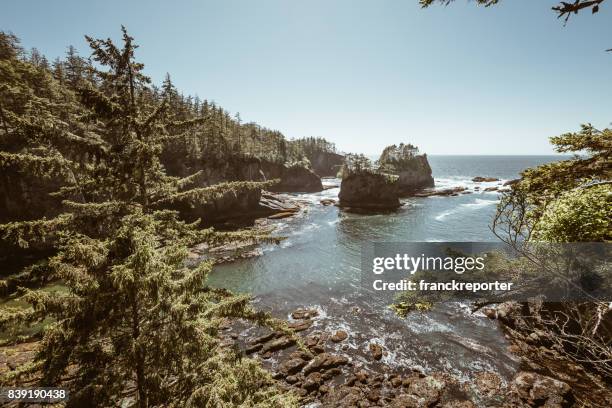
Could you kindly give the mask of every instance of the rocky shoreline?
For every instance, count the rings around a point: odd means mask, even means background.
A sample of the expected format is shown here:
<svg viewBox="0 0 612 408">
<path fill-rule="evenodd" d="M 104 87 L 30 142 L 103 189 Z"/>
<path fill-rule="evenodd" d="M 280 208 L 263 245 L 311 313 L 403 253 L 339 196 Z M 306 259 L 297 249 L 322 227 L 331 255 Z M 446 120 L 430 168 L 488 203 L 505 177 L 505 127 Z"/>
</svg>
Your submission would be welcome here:
<svg viewBox="0 0 612 408">
<path fill-rule="evenodd" d="M 254 334 L 240 325 L 226 324 L 222 337 L 225 345 L 240 348 L 247 355 L 259 360 L 284 389 L 292 391 L 301 397 L 303 406 L 311 408 L 318 407 L 442 407 L 449 408 L 492 407 L 570 407 L 577 401 L 571 387 L 568 383 L 552 376 L 543 374 L 541 369 L 525 363 L 510 382 L 506 382 L 495 373 L 486 371 L 475 372 L 472 381 L 462 381 L 445 372 L 435 372 L 425 373 L 417 368 L 405 367 L 391 367 L 381 361 L 386 352 L 383 346 L 371 342 L 360 345 L 360 349 L 365 350 L 372 364 L 364 364 L 354 357 L 355 351 L 347 345 L 352 335 L 344 330 L 325 331 L 312 324 L 319 319 L 327 319 L 314 308 L 299 308 L 289 315 L 287 325 L 297 333 L 297 337 L 292 337 L 281 331 L 258 331 Z"/>
<path fill-rule="evenodd" d="M 547 355 L 537 345 L 537 341 L 508 331 L 517 312 L 517 304 L 505 303 L 484 311 L 489 318 L 498 319 L 512 341 L 511 350 L 522 357 L 521 368 L 508 383 L 494 372 L 476 371 L 471 381 L 462 381 L 445 372 L 424 372 L 414 367 L 391 367 L 381 361 L 386 352 L 383 346 L 370 342 L 359 347 L 365 350 L 372 364 L 364 364 L 354 357 L 354 350 L 347 345 L 353 334 L 342 330 L 329 331 L 319 329 L 314 323 L 318 320 L 328 318 L 314 308 L 298 308 L 287 318 L 287 327 L 295 331 L 293 336 L 285 330 L 275 331 L 252 326 L 242 321 L 225 321 L 221 327 L 220 338 L 223 347 L 239 348 L 244 354 L 260 361 L 282 388 L 300 396 L 302 407 L 334 407 L 338 408 L 369 407 L 419 408 L 424 407 L 463 408 L 488 407 L 543 407 L 608 406 L 612 399 L 610 391 L 605 392 L 605 384 L 600 383 L 579 367 L 570 365 L 557 358 L 558 371 L 554 371 L 528 353 L 529 348 L 535 348 L 539 355 Z M 37 342 L 0 347 L 0 375 L 7 374 L 32 361 L 36 352 Z M 579 383 L 587 384 L 587 389 L 578 388 Z"/>
</svg>

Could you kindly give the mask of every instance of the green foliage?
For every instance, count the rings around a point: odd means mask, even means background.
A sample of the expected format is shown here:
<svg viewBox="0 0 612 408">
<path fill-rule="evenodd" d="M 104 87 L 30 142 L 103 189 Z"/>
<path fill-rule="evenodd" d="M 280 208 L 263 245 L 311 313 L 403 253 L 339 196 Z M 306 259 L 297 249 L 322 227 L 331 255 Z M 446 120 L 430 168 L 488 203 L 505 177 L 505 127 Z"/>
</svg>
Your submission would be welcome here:
<svg viewBox="0 0 612 408">
<path fill-rule="evenodd" d="M 563 18 L 566 23 L 572 14 L 577 14 L 584 9 L 590 9 L 593 14 L 597 13 L 601 4 L 605 2 L 605 0 L 575 0 L 571 2 L 560 1 L 557 6 L 552 7 L 552 10 L 556 12 L 558 18 Z M 420 5 L 425 8 L 435 3 L 438 3 L 444 5 L 449 5 L 456 0 L 419 0 Z M 475 3 L 487 7 L 498 4 L 500 0 L 474 0 Z"/>
<path fill-rule="evenodd" d="M 378 167 L 381 172 L 388 173 L 397 173 L 406 170 L 417 170 L 422 165 L 416 159 L 419 153 L 419 149 L 415 146 L 411 144 L 400 143 L 400 145 L 392 145 L 385 148 L 377 162 Z"/>
<path fill-rule="evenodd" d="M 587 242 L 612 241 L 612 188 L 610 184 L 604 184 L 591 187 L 578 188 L 565 193 L 550 203 L 535 227 L 532 239 L 550 242 Z"/>
<path fill-rule="evenodd" d="M 121 48 L 112 41 L 87 38 L 95 65 L 77 56 L 71 48 L 66 62 L 56 62 L 53 71 L 37 51 L 27 61 L 14 36 L 0 34 L 0 70 L 7 81 L 0 84 L 0 166 L 7 176 L 0 181 L 3 192 L 15 186 L 27 186 L 33 200 L 61 199 L 61 205 L 52 217 L 34 216 L 26 221 L 15 216 L 0 226 L 2 245 L 44 250 L 45 257 L 25 266 L 16 276 L 2 282 L 4 289 L 13 290 L 32 306 L 29 310 L 4 308 L 0 314 L 0 328 L 3 332 L 27 326 L 43 327 L 40 349 L 35 363 L 17 371 L 9 380 L 37 371 L 42 376 L 41 385 L 66 385 L 72 390 L 68 406 L 225 406 L 295 407 L 295 397 L 280 393 L 271 378 L 255 363 L 220 345 L 217 333 L 224 319 L 242 318 L 279 329 L 280 323 L 250 307 L 250 298 L 206 287 L 206 277 L 213 265 L 206 262 L 191 270 L 184 267 L 188 246 L 204 242 L 211 246 L 232 242 L 277 241 L 264 233 L 241 232 L 220 233 L 181 221 L 171 206 L 202 204 L 226 193 L 263 188 L 270 183 L 238 182 L 199 187 L 202 171 L 171 177 L 163 161 L 167 148 L 190 149 L 201 131 L 223 116 L 207 107 L 203 115 L 193 114 L 203 106 L 179 97 L 168 78 L 161 93 L 150 85 L 150 79 L 142 73 L 143 65 L 134 60 L 135 44 L 124 28 Z M 58 293 L 29 288 L 28 279 L 61 282 L 65 290 Z M 45 190 L 30 188 L 42 177 L 49 184 Z"/>
<path fill-rule="evenodd" d="M 347 154 L 345 157 L 344 163 L 340 170 L 338 174 L 339 177 L 342 178 L 346 177 L 351 174 L 366 172 L 375 172 L 372 162 L 369 158 L 362 154 Z"/>
<path fill-rule="evenodd" d="M 534 229 L 549 206 L 562 196 L 573 190 L 602 181 L 609 181 L 612 177 L 612 129 L 598 130 L 588 123 L 578 132 L 567 133 L 550 139 L 559 153 L 577 153 L 573 158 L 545 164 L 522 172 L 520 181 L 513 185 L 510 192 L 503 194 L 493 225 L 494 230 L 503 240 L 514 242 L 521 239 L 530 239 Z M 593 209 L 587 211 L 583 206 L 572 207 L 577 211 L 598 214 L 600 204 L 592 201 L 583 203 L 587 206 L 592 205 Z M 583 229 L 581 234 L 586 237 L 591 235 Z M 580 214 L 576 213 L 577 218 L 583 218 Z M 572 217 L 566 213 L 566 217 Z"/>
</svg>

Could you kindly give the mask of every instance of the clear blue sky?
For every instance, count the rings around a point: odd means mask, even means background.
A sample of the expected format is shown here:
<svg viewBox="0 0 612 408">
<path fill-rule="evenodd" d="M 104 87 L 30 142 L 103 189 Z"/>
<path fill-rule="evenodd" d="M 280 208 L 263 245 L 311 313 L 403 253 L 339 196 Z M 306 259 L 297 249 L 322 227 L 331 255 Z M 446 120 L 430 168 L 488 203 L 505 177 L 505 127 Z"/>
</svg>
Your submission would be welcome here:
<svg viewBox="0 0 612 408">
<path fill-rule="evenodd" d="M 281 130 L 287 137 L 322 136 L 336 143 L 341 150 L 376 154 L 388 143 L 411 142 L 430 154 L 549 154 L 548 137 L 579 128 L 579 123 L 590 122 L 601 128 L 612 122 L 612 54 L 603 51 L 612 47 L 612 1 L 604 3 L 599 14 L 592 16 L 588 12 L 572 17 L 565 28 L 550 9 L 554 0 L 503 0 L 498 7 L 481 8 L 462 0 L 449 7 L 418 8 L 418 0 L 331 0 L 101 1 L 46 1 L 16 0 L 2 3 L 0 28 L 17 34 L 25 47 L 36 47 L 51 59 L 63 55 L 68 44 L 73 44 L 84 56 L 89 54 L 82 35 L 117 38 L 123 23 L 141 46 L 136 57 L 146 64 L 146 72 L 159 84 L 168 71 L 181 91 L 215 101 L 231 112 L 240 112 L 243 119 Z"/>
</svg>

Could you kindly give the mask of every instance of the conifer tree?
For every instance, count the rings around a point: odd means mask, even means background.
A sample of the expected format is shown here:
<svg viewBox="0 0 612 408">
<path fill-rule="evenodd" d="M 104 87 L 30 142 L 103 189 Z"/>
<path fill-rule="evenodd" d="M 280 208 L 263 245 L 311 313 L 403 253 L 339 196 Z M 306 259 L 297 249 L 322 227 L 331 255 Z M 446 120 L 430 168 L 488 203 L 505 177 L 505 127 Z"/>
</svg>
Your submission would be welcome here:
<svg viewBox="0 0 612 408">
<path fill-rule="evenodd" d="M 25 247 L 48 241 L 55 253 L 43 262 L 46 279 L 62 281 L 67 291 L 51 294 L 21 287 L 23 298 L 32 304 L 32 310 L 5 310 L 0 316 L 0 329 L 6 330 L 17 325 L 47 323 L 36 362 L 14 375 L 41 372 L 41 385 L 67 384 L 73 392 L 67 406 L 112 406 L 126 404 L 142 407 L 157 406 L 262 406 L 271 407 L 294 406 L 293 396 L 280 394 L 271 379 L 253 360 L 241 359 L 230 350 L 219 346 L 217 331 L 223 318 L 244 318 L 278 328 L 275 320 L 250 308 L 248 297 L 209 288 L 204 283 L 212 264 L 204 263 L 190 271 L 183 266 L 188 246 L 202 241 L 214 245 L 234 241 L 270 241 L 268 236 L 250 232 L 219 233 L 180 221 L 170 208 L 179 203 L 199 203 L 233 190 L 261 188 L 262 184 L 243 182 L 193 188 L 197 173 L 182 179 L 168 176 L 160 160 L 164 142 L 177 139 L 204 122 L 201 117 L 178 122 L 169 109 L 169 99 L 155 100 L 149 78 L 142 73 L 143 65 L 134 60 L 134 41 L 123 27 L 123 46 L 119 48 L 110 40 L 87 38 L 98 66 L 89 65 L 71 97 L 78 97 L 81 113 L 70 118 L 73 125 L 63 125 L 56 102 L 65 98 L 54 93 L 56 83 L 48 71 L 18 60 L 19 50 L 11 37 L 2 37 L 0 69 L 13 81 L 1 91 L 10 105 L 5 108 L 4 131 L 0 165 L 27 174 L 71 173 L 71 178 L 54 195 L 63 199 L 60 211 L 53 217 L 10 222 L 0 226 L 3 242 Z M 30 85 L 41 80 L 48 86 L 39 88 Z M 48 91 L 47 100 L 35 94 Z M 28 266 L 30 271 L 42 269 L 37 266 Z M 78 141 L 68 146 L 66 140 Z"/>
</svg>

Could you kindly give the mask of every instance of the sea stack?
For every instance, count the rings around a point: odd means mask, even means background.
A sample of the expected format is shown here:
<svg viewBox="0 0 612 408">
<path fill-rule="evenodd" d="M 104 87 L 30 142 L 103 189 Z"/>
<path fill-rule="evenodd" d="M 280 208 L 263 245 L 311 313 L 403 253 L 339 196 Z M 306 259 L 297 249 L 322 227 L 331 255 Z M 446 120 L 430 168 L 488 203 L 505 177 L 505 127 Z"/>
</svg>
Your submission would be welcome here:
<svg viewBox="0 0 612 408">
<path fill-rule="evenodd" d="M 365 172 L 352 173 L 343 178 L 339 195 L 339 205 L 342 207 L 348 207 L 352 209 L 358 209 L 375 211 L 378 210 L 394 210 L 400 207 L 399 195 L 396 181 L 386 175 L 377 173 Z"/>
<path fill-rule="evenodd" d="M 379 172 L 393 174 L 398 176 L 397 185 L 398 191 L 401 196 L 410 196 L 422 189 L 427 188 L 434 187 L 434 180 L 432 176 L 432 171 L 427 158 L 427 154 L 419 154 L 419 149 L 411 144 L 402 144 L 388 146 L 383 151 L 378 161 Z"/>
</svg>

